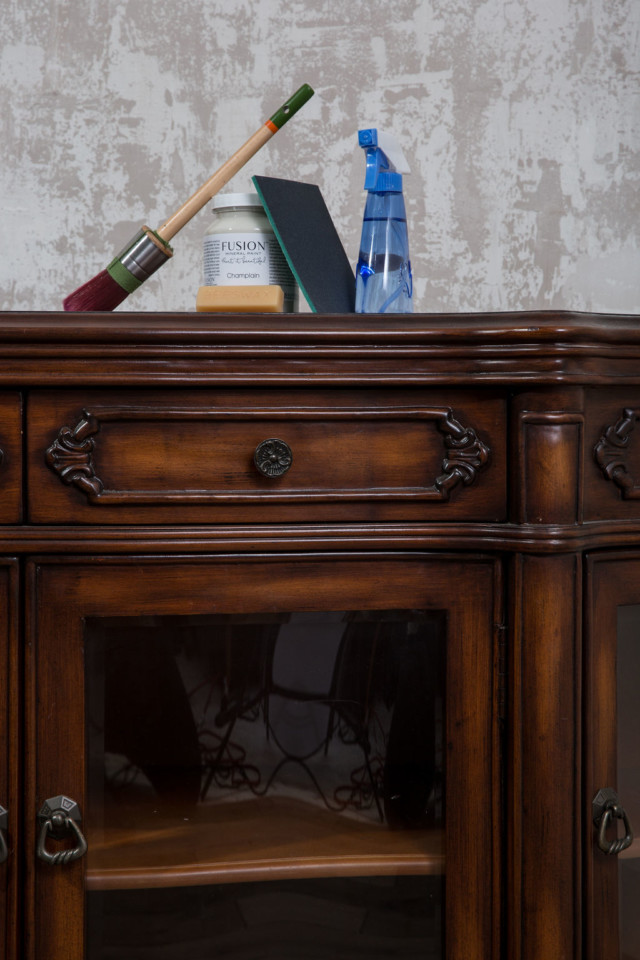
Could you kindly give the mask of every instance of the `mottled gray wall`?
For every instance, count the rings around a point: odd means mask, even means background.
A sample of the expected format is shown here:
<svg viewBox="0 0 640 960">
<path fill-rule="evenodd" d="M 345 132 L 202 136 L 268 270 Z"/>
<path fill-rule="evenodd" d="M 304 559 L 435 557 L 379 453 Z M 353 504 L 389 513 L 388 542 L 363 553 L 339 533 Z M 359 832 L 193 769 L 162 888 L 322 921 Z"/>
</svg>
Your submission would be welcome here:
<svg viewBox="0 0 640 960">
<path fill-rule="evenodd" d="M 254 173 L 309 181 L 320 185 L 351 262 L 356 260 L 363 201 L 363 159 L 355 138 L 359 124 L 373 122 L 401 138 L 412 169 L 406 190 L 418 311 L 557 308 L 640 313 L 640 0 L 201 0 L 2 0 L 0 55 L 1 120 L 0 309 L 59 309 L 62 296 L 100 271 L 143 222 L 157 227 L 304 81 L 314 86 L 317 95 L 231 182 L 230 189 L 246 190 Z M 201 273 L 201 237 L 211 217 L 205 209 L 175 238 L 176 257 L 121 306 L 127 310 L 193 310 Z"/>
</svg>

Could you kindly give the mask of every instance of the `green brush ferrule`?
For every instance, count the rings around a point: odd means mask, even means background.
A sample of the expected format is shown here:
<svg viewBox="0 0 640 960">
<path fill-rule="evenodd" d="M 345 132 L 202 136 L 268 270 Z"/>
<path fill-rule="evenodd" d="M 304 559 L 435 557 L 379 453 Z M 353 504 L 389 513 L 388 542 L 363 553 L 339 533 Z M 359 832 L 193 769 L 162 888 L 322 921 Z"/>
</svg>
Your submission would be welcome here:
<svg viewBox="0 0 640 960">
<path fill-rule="evenodd" d="M 132 293 L 142 284 L 143 280 L 138 279 L 122 264 L 118 258 L 115 258 L 107 267 L 107 272 L 120 287 L 128 293 Z"/>
<path fill-rule="evenodd" d="M 107 273 L 129 294 L 136 289 L 150 276 L 171 257 L 173 252 L 171 246 L 148 227 L 143 227 L 133 239 L 107 267 Z"/>
<path fill-rule="evenodd" d="M 313 96 L 314 90 L 307 84 L 303 84 L 271 117 L 269 122 L 279 129 Z"/>
</svg>

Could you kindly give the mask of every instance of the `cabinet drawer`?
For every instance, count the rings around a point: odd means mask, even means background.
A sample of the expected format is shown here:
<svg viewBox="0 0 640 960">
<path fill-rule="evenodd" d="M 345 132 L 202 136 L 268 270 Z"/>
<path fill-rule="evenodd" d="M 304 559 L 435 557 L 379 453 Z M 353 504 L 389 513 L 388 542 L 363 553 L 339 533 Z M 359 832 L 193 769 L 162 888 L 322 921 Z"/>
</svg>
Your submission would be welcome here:
<svg viewBox="0 0 640 960">
<path fill-rule="evenodd" d="M 587 449 L 584 501 L 584 517 L 585 521 L 623 519 L 627 520 L 640 519 L 640 392 L 637 387 L 630 386 L 624 388 L 602 389 L 590 389 L 586 391 L 585 410 Z"/>
<path fill-rule="evenodd" d="M 28 401 L 29 520 L 42 523 L 306 522 L 393 521 L 436 519 L 502 520 L 505 512 L 505 402 L 499 394 L 479 392 L 331 390 L 299 391 L 60 391 L 34 392 Z"/>
<path fill-rule="evenodd" d="M 22 405 L 20 393 L 4 393 L 0 394 L 0 523 L 9 524 L 21 522 L 22 484 Z"/>
</svg>

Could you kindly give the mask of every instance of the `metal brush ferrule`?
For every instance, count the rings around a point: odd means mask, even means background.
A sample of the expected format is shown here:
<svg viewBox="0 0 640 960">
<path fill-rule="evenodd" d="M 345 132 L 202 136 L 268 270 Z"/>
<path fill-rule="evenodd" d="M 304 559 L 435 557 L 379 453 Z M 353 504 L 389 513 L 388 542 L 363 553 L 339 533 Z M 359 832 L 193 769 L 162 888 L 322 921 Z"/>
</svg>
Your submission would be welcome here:
<svg viewBox="0 0 640 960">
<path fill-rule="evenodd" d="M 117 258 L 124 268 L 129 272 L 142 283 L 172 256 L 171 248 L 162 246 L 160 241 L 155 239 L 148 228 L 143 227 L 133 240 L 122 252 Z"/>
</svg>

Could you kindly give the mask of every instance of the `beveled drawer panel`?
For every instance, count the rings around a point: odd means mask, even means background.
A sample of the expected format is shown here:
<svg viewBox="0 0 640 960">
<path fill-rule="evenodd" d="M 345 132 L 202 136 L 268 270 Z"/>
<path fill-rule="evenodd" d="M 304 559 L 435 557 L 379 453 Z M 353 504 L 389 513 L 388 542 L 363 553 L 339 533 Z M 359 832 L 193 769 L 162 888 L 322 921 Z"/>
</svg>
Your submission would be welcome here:
<svg viewBox="0 0 640 960">
<path fill-rule="evenodd" d="M 9 524 L 20 523 L 22 515 L 22 403 L 20 394 L 16 392 L 0 392 L 0 523 Z"/>
<path fill-rule="evenodd" d="M 315 389 L 307 391 L 44 391 L 31 394 L 28 409 L 29 513 L 31 522 L 140 523 L 243 523 L 449 519 L 502 520 L 505 513 L 505 400 L 496 393 L 429 391 Z"/>
</svg>

